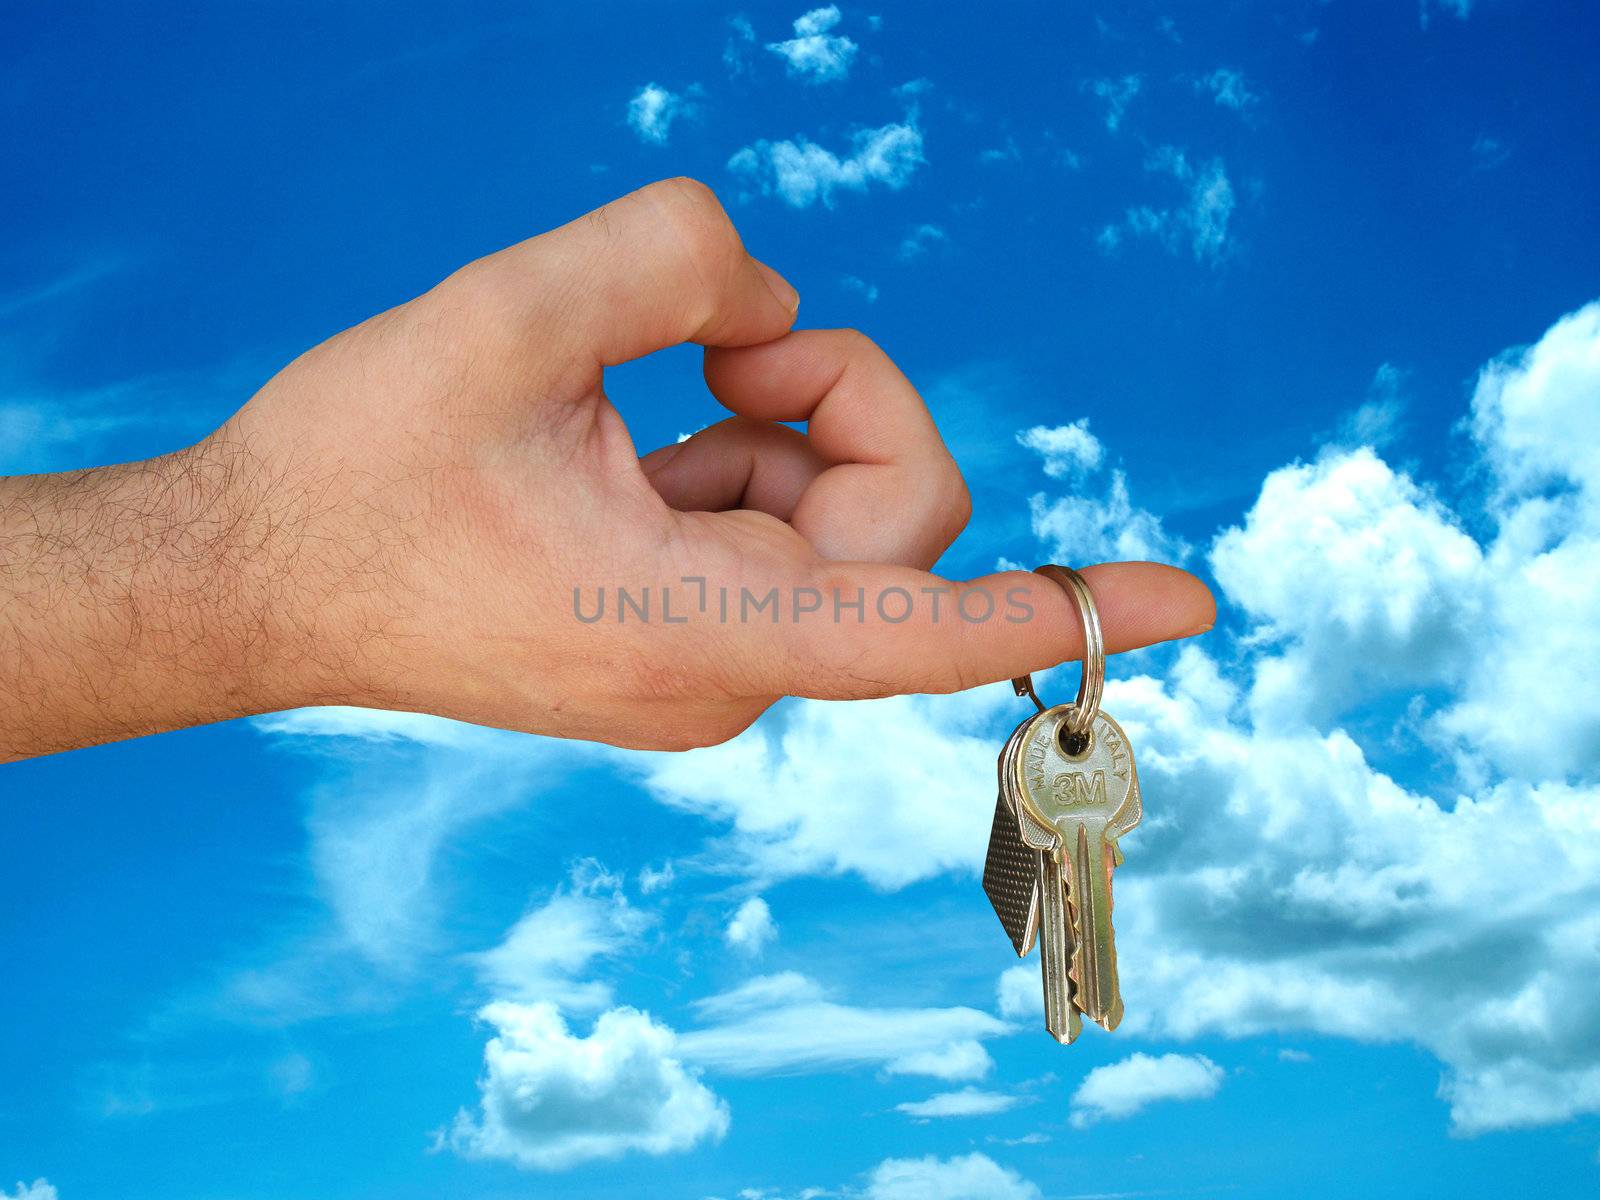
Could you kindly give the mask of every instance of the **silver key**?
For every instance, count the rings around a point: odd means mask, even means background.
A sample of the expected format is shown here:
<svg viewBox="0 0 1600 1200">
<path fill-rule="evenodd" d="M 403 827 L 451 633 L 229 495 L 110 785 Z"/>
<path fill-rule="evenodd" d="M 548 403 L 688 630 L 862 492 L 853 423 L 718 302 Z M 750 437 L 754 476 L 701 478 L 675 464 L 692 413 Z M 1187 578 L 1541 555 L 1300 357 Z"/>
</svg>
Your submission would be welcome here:
<svg viewBox="0 0 1600 1200">
<path fill-rule="evenodd" d="M 1023 840 L 1045 852 L 1046 862 L 1041 881 L 1043 948 L 1049 948 L 1055 894 L 1064 894 L 1071 1004 L 1108 1031 L 1115 1028 L 1124 1014 L 1118 981 L 1112 917 L 1111 875 L 1121 857 L 1117 839 L 1140 823 L 1143 803 L 1126 735 L 1112 718 L 1098 711 L 1083 745 L 1074 745 L 1063 736 L 1077 718 L 1075 706 L 1057 706 L 1031 719 L 1013 756 L 1019 823 Z M 1047 967 L 1045 979 L 1047 1025 L 1059 1040 L 1071 1040 L 1050 1023 L 1052 993 L 1061 983 Z"/>
<path fill-rule="evenodd" d="M 1039 821 L 1022 799 L 1024 787 L 1023 750 L 1036 738 L 1040 723 L 1051 722 L 1054 710 L 1046 710 L 1026 721 L 1006 760 L 1008 794 L 1015 803 L 1018 832 L 1022 842 L 1036 853 L 1037 864 L 1038 927 L 1046 1030 L 1060 1043 L 1069 1044 L 1081 1033 L 1081 1013 L 1075 1001 L 1072 973 L 1075 955 L 1075 933 L 1067 890 L 1067 880 L 1061 869 L 1061 838 L 1052 825 Z"/>
</svg>

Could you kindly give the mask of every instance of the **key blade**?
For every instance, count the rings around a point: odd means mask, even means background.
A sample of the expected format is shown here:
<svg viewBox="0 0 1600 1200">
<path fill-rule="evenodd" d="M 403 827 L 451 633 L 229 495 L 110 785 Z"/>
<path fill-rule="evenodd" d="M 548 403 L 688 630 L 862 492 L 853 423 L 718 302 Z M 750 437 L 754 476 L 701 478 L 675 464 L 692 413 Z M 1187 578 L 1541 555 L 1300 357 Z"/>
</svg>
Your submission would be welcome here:
<svg viewBox="0 0 1600 1200">
<path fill-rule="evenodd" d="M 1080 823 L 1071 847 L 1071 861 L 1067 881 L 1075 939 L 1072 977 L 1077 985 L 1076 1001 L 1086 1016 L 1109 1030 L 1120 1022 L 1122 1012 L 1112 920 L 1110 847 L 1099 828 Z"/>
<path fill-rule="evenodd" d="M 1068 967 L 1074 958 L 1073 931 L 1063 887 L 1060 866 L 1054 854 L 1042 853 L 1039 891 L 1041 907 L 1040 938 L 1041 963 L 1046 1029 L 1060 1044 L 1070 1044 L 1079 1036 L 1082 1026 L 1081 1015 L 1074 996 Z"/>
</svg>

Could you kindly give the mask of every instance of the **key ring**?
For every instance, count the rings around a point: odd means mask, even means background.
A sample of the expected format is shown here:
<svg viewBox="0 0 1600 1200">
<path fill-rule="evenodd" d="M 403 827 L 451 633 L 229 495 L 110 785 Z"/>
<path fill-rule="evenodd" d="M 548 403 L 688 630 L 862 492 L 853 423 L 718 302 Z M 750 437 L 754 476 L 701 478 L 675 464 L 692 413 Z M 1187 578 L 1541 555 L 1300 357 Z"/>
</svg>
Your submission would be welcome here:
<svg viewBox="0 0 1600 1200">
<path fill-rule="evenodd" d="M 1062 723 L 1066 733 L 1075 741 L 1086 739 L 1098 715 L 1103 691 L 1105 659 L 1103 638 L 1097 609 L 1091 591 L 1082 576 L 1071 568 L 1050 564 L 1036 568 L 1035 572 L 1057 583 L 1073 597 L 1083 624 L 1084 642 L 1082 677 L 1071 719 Z M 1037 696 L 1030 673 L 1012 680 L 1015 695 L 1032 699 L 1041 713 L 1048 707 Z"/>
</svg>

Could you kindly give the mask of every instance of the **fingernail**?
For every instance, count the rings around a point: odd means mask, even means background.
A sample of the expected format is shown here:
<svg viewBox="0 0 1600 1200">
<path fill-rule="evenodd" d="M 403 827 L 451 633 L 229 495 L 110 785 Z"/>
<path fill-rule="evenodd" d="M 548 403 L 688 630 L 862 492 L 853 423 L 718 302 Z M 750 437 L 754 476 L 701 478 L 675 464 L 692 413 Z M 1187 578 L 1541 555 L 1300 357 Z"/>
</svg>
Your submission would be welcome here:
<svg viewBox="0 0 1600 1200">
<path fill-rule="evenodd" d="M 1211 631 L 1214 627 L 1214 623 L 1205 623 L 1194 627 L 1179 636 L 1186 638 L 1198 636 Z"/>
<path fill-rule="evenodd" d="M 797 313 L 800 301 L 797 290 L 775 270 L 758 260 L 753 260 L 758 271 L 772 294 L 792 317 Z"/>
</svg>

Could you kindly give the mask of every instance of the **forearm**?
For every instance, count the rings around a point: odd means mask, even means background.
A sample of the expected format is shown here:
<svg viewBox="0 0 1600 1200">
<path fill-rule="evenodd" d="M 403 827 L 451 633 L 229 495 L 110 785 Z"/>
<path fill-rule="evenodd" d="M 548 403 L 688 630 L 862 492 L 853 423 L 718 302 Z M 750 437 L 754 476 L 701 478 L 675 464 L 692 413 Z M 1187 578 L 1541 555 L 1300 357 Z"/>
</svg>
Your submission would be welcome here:
<svg viewBox="0 0 1600 1200">
<path fill-rule="evenodd" d="M 79 472 L 0 479 L 0 761 L 311 702 L 296 644 L 303 635 L 278 591 L 291 577 L 277 521 L 262 509 L 260 480 L 240 480 L 251 469 L 249 456 L 210 443 L 169 456 Z"/>
</svg>

